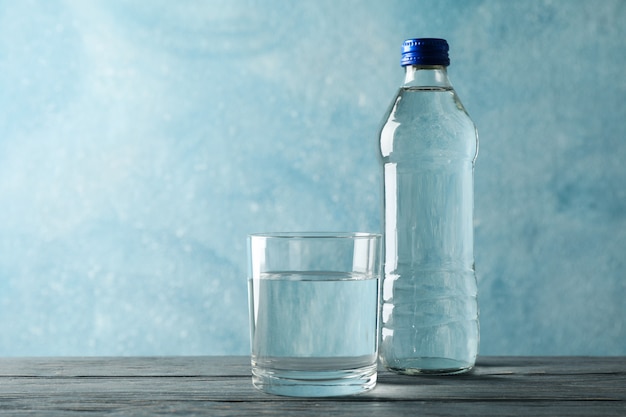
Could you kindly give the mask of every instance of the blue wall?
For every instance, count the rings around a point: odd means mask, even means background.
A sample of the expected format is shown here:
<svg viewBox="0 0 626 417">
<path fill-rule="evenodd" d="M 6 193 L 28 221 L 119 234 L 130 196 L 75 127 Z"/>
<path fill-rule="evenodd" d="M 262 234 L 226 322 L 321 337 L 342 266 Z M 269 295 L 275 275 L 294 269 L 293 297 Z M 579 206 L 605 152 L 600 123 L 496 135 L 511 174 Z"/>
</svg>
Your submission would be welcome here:
<svg viewBox="0 0 626 417">
<path fill-rule="evenodd" d="M 398 50 L 403 38 L 418 36 L 446 37 L 451 45 L 450 77 L 481 133 L 481 148 L 476 170 L 476 259 L 481 301 L 481 354 L 626 354 L 626 75 L 626 1 L 338 1 L 290 2 L 126 0 L 0 1 L 0 355 L 132 355 L 248 353 L 245 234 L 277 230 L 379 230 L 379 173 L 376 156 L 376 133 L 382 115 L 402 78 Z"/>
</svg>

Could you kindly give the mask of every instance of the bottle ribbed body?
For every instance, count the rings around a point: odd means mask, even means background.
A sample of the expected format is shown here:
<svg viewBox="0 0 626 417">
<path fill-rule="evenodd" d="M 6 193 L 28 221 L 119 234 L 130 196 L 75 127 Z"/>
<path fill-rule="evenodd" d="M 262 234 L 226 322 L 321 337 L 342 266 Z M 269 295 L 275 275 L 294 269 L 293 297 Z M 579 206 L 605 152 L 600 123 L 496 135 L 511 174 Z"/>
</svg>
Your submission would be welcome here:
<svg viewBox="0 0 626 417">
<path fill-rule="evenodd" d="M 407 67 L 407 77 L 384 118 L 380 138 L 383 173 L 385 265 L 382 293 L 380 360 L 387 369 L 404 374 L 437 373 L 459 373 L 472 369 L 478 352 L 479 334 L 477 293 L 473 249 L 473 170 L 478 148 L 478 140 L 475 127 L 448 80 L 445 66 Z"/>
</svg>

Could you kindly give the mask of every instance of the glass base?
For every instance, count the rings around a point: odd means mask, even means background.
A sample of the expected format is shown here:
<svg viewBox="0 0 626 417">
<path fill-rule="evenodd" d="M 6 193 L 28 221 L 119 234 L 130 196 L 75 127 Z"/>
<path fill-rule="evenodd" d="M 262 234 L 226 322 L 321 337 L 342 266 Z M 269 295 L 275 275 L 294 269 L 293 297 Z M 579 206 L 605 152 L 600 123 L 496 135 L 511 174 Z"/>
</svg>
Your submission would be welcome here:
<svg viewBox="0 0 626 417">
<path fill-rule="evenodd" d="M 284 396 L 303 397 L 326 397 L 351 395 L 361 393 L 372 389 L 376 385 L 377 375 L 377 366 L 373 365 L 356 369 L 336 371 L 310 371 L 304 372 L 300 371 L 271 369 L 256 367 L 252 368 L 252 380 L 254 387 L 267 393 Z"/>
<path fill-rule="evenodd" d="M 468 372 L 473 368 L 474 364 L 468 362 L 445 358 L 426 358 L 411 358 L 402 360 L 398 359 L 391 363 L 385 362 L 385 367 L 392 372 L 405 375 L 449 375 L 460 374 Z"/>
</svg>

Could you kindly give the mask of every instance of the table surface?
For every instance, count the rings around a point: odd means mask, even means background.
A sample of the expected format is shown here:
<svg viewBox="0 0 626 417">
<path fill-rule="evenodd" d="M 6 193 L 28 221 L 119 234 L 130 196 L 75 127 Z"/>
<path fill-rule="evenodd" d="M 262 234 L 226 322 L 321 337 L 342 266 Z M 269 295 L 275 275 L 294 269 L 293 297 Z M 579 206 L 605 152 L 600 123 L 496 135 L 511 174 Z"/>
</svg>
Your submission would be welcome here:
<svg viewBox="0 0 626 417">
<path fill-rule="evenodd" d="M 87 415 L 94 416 L 107 415 L 134 416 L 171 415 L 230 416 L 234 415 L 311 416 L 399 416 L 403 415 L 462 416 L 518 415 L 539 416 L 626 416 L 626 357 L 481 357 L 472 373 L 453 376 L 402 376 L 380 371 L 377 387 L 368 393 L 354 396 L 325 399 L 305 399 L 274 396 L 257 391 L 251 385 L 249 357 L 127 357 L 35 358 L 0 358 L 0 415 L 44 415 L 48 416 Z"/>
</svg>

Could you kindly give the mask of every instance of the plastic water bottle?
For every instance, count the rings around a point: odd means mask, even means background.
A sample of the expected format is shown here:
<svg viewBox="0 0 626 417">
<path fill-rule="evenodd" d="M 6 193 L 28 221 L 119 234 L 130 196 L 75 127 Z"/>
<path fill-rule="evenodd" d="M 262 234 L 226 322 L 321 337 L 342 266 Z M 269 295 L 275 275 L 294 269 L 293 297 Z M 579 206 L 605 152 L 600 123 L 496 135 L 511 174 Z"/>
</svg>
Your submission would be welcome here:
<svg viewBox="0 0 626 417">
<path fill-rule="evenodd" d="M 475 364 L 479 341 L 477 290 L 473 252 L 473 171 L 478 149 L 478 138 L 475 126 L 457 96 L 448 78 L 448 43 L 442 39 L 409 39 L 403 43 L 401 64 L 405 69 L 405 79 L 383 120 L 380 141 L 384 179 L 384 228 L 385 256 L 380 354 L 381 363 L 391 371 L 406 374 L 454 374 L 470 370 Z"/>
</svg>

